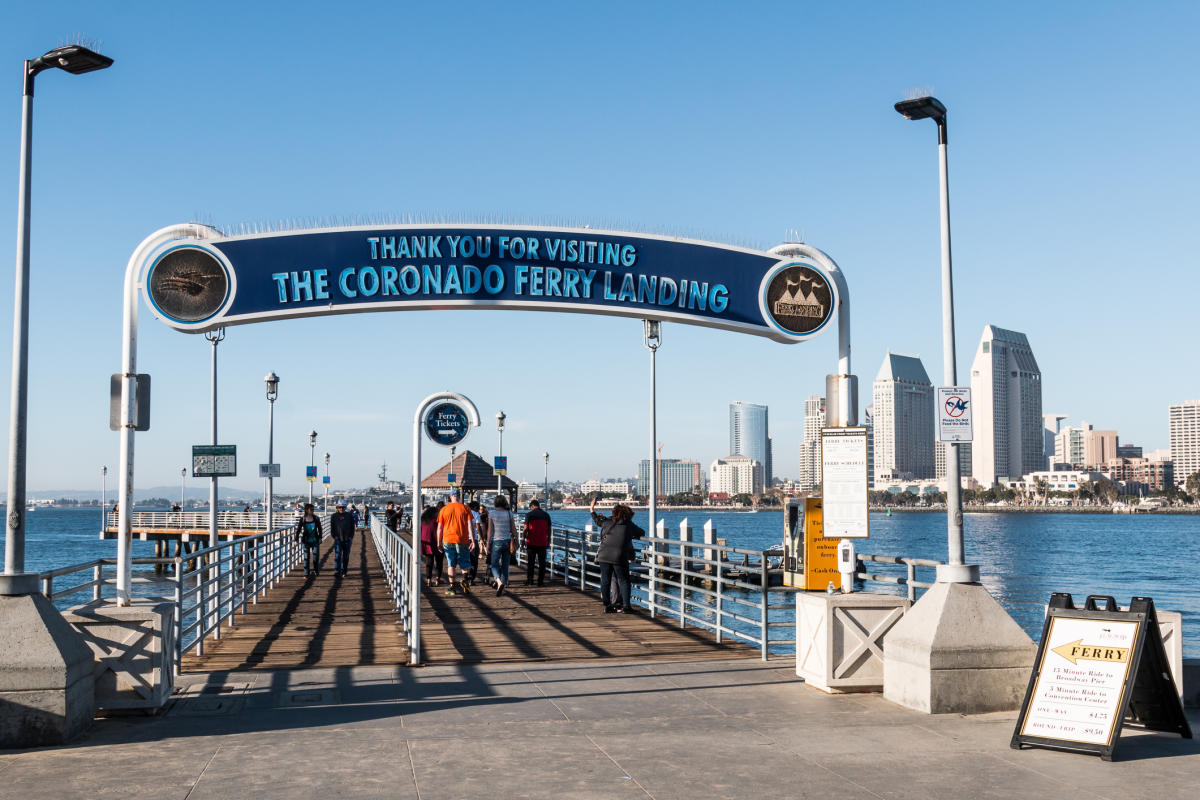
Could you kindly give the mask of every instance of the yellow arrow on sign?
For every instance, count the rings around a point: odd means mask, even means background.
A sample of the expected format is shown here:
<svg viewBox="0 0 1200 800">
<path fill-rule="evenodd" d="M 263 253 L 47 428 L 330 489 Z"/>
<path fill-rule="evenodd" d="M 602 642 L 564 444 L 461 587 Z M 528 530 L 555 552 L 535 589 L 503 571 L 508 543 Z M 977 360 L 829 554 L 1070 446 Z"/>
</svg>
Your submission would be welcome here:
<svg viewBox="0 0 1200 800">
<path fill-rule="evenodd" d="M 1073 642 L 1061 645 L 1051 649 L 1057 654 L 1068 660 L 1075 665 L 1079 659 L 1121 663 L 1128 661 L 1129 648 L 1108 647 L 1082 644 L 1082 639 L 1078 639 Z"/>
</svg>

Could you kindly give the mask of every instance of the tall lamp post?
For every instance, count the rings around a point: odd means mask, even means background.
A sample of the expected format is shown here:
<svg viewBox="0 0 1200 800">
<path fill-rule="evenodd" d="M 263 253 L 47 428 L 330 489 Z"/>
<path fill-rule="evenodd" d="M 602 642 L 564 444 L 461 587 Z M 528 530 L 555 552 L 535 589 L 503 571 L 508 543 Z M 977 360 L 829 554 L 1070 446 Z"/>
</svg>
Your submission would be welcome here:
<svg viewBox="0 0 1200 800">
<path fill-rule="evenodd" d="M 264 379 L 266 387 L 266 397 L 269 405 L 268 422 L 268 454 L 266 508 L 266 526 L 268 531 L 273 529 L 273 484 L 275 465 L 273 454 L 273 407 L 278 394 L 279 378 L 272 370 Z"/>
<path fill-rule="evenodd" d="M 498 456 L 503 457 L 503 434 L 506 416 L 502 409 L 496 416 L 499 439 Z M 497 474 L 497 496 L 502 495 L 502 487 L 503 475 Z"/>
<path fill-rule="evenodd" d="M 210 427 L 211 445 L 218 445 L 218 372 L 217 363 L 218 345 L 225 337 L 224 327 L 211 331 L 204 332 L 204 336 L 211 344 L 211 370 Z M 209 547 L 216 547 L 218 543 L 218 514 L 219 504 L 218 477 L 210 477 L 210 484 Z"/>
<path fill-rule="evenodd" d="M 328 513 L 328 501 L 329 483 L 328 479 L 329 473 L 329 467 L 331 459 L 331 454 L 327 452 L 324 456 L 325 474 L 325 480 L 323 481 L 324 489 L 324 509 L 325 513 Z"/>
<path fill-rule="evenodd" d="M 315 446 L 318 435 L 314 429 L 309 435 L 310 453 L 310 466 L 315 469 Z M 308 503 L 311 504 L 313 500 L 313 485 L 315 481 L 310 479 L 308 490 Z"/>
<path fill-rule="evenodd" d="M 947 109 L 937 98 L 926 96 L 898 102 L 894 106 L 896 111 L 909 120 L 933 119 L 936 124 L 938 136 L 940 200 L 941 275 L 943 335 L 943 379 L 946 386 L 957 386 L 949 203 L 947 145 Z M 972 582 L 978 579 L 977 570 L 964 565 L 964 542 L 959 451 L 958 442 L 950 442 L 946 453 L 948 549 L 948 569 L 939 571 L 939 579 L 954 582 Z"/>
<path fill-rule="evenodd" d="M 68 45 L 50 51 L 37 58 L 24 61 L 20 153 L 17 245 L 14 294 L 13 339 L 7 503 L 7 520 L 4 569 L 0 577 L 0 595 L 23 595 L 36 593 L 39 588 L 36 573 L 25 573 L 25 530 L 28 386 L 28 361 L 32 124 L 34 87 L 36 74 L 54 67 L 74 75 L 107 68 L 113 60 L 80 45 Z"/>
<path fill-rule="evenodd" d="M 544 493 L 546 506 L 549 507 L 550 503 L 550 499 L 548 487 L 548 470 L 549 454 L 547 450 L 543 455 L 545 468 L 544 479 Z"/>
<path fill-rule="evenodd" d="M 644 343 L 651 353 L 650 366 L 650 419 L 651 457 L 649 475 L 648 519 L 650 536 L 657 535 L 657 476 L 658 464 L 656 444 L 656 351 L 661 345 L 662 336 L 660 320 L 644 320 Z"/>
<path fill-rule="evenodd" d="M 180 522 L 180 526 L 182 529 L 182 515 L 186 506 L 186 482 L 187 468 L 183 467 L 180 471 L 181 481 Z"/>
</svg>

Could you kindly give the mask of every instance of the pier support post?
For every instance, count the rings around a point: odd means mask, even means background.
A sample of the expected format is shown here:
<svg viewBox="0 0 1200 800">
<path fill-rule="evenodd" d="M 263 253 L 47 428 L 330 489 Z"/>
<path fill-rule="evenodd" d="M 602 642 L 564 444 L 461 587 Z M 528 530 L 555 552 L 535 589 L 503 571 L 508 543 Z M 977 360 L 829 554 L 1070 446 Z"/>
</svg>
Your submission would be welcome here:
<svg viewBox="0 0 1200 800">
<path fill-rule="evenodd" d="M 39 593 L 0 597 L 0 748 L 18 748 L 62 744 L 75 738 L 91 726 L 94 712 L 94 659 L 90 649 L 49 600 Z"/>
<path fill-rule="evenodd" d="M 903 706 L 928 713 L 981 713 L 1019 709 L 1038 647 L 981 584 L 941 581 L 930 588 L 884 638 L 884 698 Z"/>
</svg>

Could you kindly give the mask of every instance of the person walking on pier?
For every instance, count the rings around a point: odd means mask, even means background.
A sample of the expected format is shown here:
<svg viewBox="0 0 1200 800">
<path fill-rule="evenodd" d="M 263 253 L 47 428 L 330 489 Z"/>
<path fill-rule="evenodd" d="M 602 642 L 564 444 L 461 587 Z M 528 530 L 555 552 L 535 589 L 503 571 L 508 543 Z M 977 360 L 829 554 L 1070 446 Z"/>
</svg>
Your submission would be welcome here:
<svg viewBox="0 0 1200 800">
<path fill-rule="evenodd" d="M 420 522 L 420 536 L 422 553 L 426 560 L 426 585 L 441 586 L 445 559 L 444 554 L 437 544 L 437 520 L 440 507 L 429 506 L 422 511 Z"/>
<path fill-rule="evenodd" d="M 515 523 L 506 498 L 502 495 L 497 495 L 494 501 L 494 507 L 489 517 L 487 537 L 490 548 L 489 561 L 497 596 L 502 595 L 509 581 L 509 568 L 510 558 L 515 548 L 514 533 Z"/>
<path fill-rule="evenodd" d="M 471 564 L 469 574 L 467 579 L 468 585 L 474 585 L 478 575 L 478 566 L 480 555 L 483 551 L 481 545 L 481 538 L 486 536 L 486 529 L 479 501 L 472 500 L 467 505 L 472 517 L 472 529 L 471 533 L 473 547 L 471 553 Z"/>
<path fill-rule="evenodd" d="M 305 562 L 304 573 L 307 578 L 311 571 L 313 575 L 319 574 L 319 545 L 324 534 L 321 519 L 314 514 L 314 506 L 310 502 L 303 505 L 303 511 L 297 523 L 295 535 L 305 548 Z"/>
<path fill-rule="evenodd" d="M 601 525 L 601 537 L 596 559 L 601 566 L 601 595 L 606 613 L 632 613 L 629 562 L 634 554 L 633 540 L 643 536 L 645 531 L 632 522 L 633 512 L 628 506 L 621 504 L 614 505 L 612 518 L 603 517 L 595 513 L 593 499 L 590 511 L 594 520 Z M 612 598 L 612 581 L 615 575 L 620 597 Z"/>
<path fill-rule="evenodd" d="M 336 512 L 330 517 L 331 531 L 335 555 L 335 576 L 345 576 L 347 572 L 351 546 L 355 531 L 355 520 L 346 510 L 345 502 L 340 500 L 336 506 Z"/>
<path fill-rule="evenodd" d="M 469 509 L 459 501 L 459 494 L 457 490 L 451 490 L 449 502 L 438 512 L 436 538 L 437 546 L 443 550 L 446 555 L 448 576 L 450 584 L 446 595 L 469 594 L 470 590 L 466 581 L 471 562 L 471 550 L 474 545 L 472 535 L 473 519 Z M 454 580 L 457 573 L 458 581 Z"/>
<path fill-rule="evenodd" d="M 537 586 L 544 586 L 546 573 L 546 560 L 552 525 L 550 516 L 540 508 L 540 502 L 535 498 L 529 502 L 530 511 L 525 515 L 524 532 L 524 541 L 526 548 L 526 576 L 525 585 L 532 585 L 534 575 L 534 562 L 538 562 Z"/>
<path fill-rule="evenodd" d="M 398 514 L 393 501 L 388 501 L 385 511 L 385 526 L 394 531 L 398 529 L 398 524 L 397 520 Z"/>
</svg>

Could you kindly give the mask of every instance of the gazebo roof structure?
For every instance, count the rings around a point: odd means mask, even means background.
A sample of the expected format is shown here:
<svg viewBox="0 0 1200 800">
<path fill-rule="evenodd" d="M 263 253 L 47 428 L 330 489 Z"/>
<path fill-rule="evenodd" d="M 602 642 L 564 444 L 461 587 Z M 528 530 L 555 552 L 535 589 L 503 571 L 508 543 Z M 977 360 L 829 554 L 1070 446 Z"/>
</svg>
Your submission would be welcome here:
<svg viewBox="0 0 1200 800">
<path fill-rule="evenodd" d="M 421 489 L 451 489 L 448 477 L 452 471 L 457 475 L 455 487 L 469 494 L 481 491 L 495 491 L 497 487 L 497 477 L 493 473 L 493 467 L 469 449 L 455 455 L 452 464 L 449 460 L 433 473 L 421 480 Z M 518 484 L 506 476 L 500 476 L 500 485 L 503 491 L 511 495 L 517 490 Z"/>
</svg>

